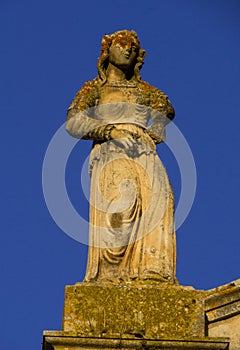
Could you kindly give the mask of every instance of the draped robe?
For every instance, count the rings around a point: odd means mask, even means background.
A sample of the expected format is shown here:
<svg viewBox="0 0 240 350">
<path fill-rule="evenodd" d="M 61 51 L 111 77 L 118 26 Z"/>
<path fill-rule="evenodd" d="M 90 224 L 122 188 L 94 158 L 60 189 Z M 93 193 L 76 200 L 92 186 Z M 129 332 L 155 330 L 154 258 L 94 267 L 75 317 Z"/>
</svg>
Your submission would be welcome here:
<svg viewBox="0 0 240 350">
<path fill-rule="evenodd" d="M 68 132 L 74 137 L 94 140 L 93 146 L 90 157 L 89 168 L 91 179 L 89 244 L 88 259 L 85 281 L 110 281 L 157 280 L 163 282 L 175 283 L 176 253 L 176 247 L 174 225 L 174 201 L 172 189 L 165 169 L 156 152 L 156 144 L 165 140 L 165 126 L 174 115 L 174 110 L 167 96 L 161 91 L 143 82 L 131 84 L 126 87 L 106 85 L 103 90 L 98 79 L 94 79 L 83 86 L 77 94 L 69 108 L 67 127 Z M 106 128 L 113 125 L 120 130 L 124 129 L 132 133 L 134 141 L 131 147 L 124 147 L 116 140 L 106 139 Z M 115 102 L 114 95 L 120 90 L 124 91 L 122 101 Z M 126 91 L 131 98 L 125 99 Z"/>
</svg>

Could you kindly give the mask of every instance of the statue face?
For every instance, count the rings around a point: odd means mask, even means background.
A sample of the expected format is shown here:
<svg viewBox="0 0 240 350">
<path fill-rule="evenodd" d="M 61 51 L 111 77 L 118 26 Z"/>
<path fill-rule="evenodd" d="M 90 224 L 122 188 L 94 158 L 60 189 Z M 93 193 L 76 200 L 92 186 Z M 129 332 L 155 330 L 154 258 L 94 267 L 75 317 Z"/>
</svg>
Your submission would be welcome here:
<svg viewBox="0 0 240 350">
<path fill-rule="evenodd" d="M 128 70 L 133 64 L 138 54 L 139 48 L 139 44 L 134 36 L 125 34 L 125 35 L 120 34 L 120 35 L 115 37 L 112 42 L 111 46 L 109 50 L 109 62 L 113 65 L 121 69 Z"/>
</svg>

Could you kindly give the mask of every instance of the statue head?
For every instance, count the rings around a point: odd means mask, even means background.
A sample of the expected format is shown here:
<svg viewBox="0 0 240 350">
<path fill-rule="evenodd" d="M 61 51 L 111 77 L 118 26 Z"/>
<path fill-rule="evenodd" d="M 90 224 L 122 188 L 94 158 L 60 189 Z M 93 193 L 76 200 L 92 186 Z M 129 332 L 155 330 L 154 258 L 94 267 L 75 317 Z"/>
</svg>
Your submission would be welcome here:
<svg viewBox="0 0 240 350">
<path fill-rule="evenodd" d="M 106 71 L 109 64 L 109 58 L 111 58 L 110 53 L 111 47 L 117 47 L 121 50 L 127 52 L 127 50 L 133 50 L 132 57 L 129 57 L 130 62 L 131 66 L 127 68 L 129 68 L 129 74 L 135 77 L 139 82 L 141 79 L 140 70 L 144 62 L 144 58 L 146 54 L 145 50 L 141 49 L 139 40 L 135 31 L 122 30 L 112 34 L 103 36 L 102 41 L 101 53 L 99 58 L 97 67 L 98 69 L 98 74 L 103 86 L 107 82 Z M 126 53 L 126 54 L 128 58 L 128 54 Z"/>
</svg>

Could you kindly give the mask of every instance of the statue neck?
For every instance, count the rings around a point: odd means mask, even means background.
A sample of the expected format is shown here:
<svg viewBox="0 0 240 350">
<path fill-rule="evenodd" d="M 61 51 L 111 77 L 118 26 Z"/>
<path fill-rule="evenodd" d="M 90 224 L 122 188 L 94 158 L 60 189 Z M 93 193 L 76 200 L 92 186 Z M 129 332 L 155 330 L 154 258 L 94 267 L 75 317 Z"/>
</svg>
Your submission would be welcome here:
<svg viewBox="0 0 240 350">
<path fill-rule="evenodd" d="M 106 72 L 107 80 L 110 81 L 118 81 L 131 80 L 132 76 L 129 79 L 128 73 L 130 72 L 126 71 L 125 71 L 115 66 L 110 63 L 109 64 Z"/>
</svg>

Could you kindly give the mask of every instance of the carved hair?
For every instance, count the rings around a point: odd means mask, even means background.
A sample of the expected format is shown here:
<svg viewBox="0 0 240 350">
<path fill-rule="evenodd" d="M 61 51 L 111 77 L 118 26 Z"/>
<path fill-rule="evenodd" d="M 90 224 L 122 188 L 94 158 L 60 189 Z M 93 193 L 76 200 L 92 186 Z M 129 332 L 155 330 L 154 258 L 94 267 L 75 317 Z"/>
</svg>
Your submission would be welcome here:
<svg viewBox="0 0 240 350">
<path fill-rule="evenodd" d="M 122 30 L 114 33 L 110 35 L 104 35 L 102 39 L 102 44 L 100 57 L 99 57 L 97 66 L 99 79 L 101 80 L 101 85 L 103 85 L 107 82 L 106 71 L 108 66 L 109 60 L 109 50 L 111 46 L 113 40 L 117 37 L 123 35 L 129 35 L 133 36 L 138 45 L 138 55 L 136 59 L 135 65 L 133 70 L 133 74 L 137 80 L 137 81 L 141 81 L 141 78 L 140 71 L 144 62 L 144 58 L 146 54 L 146 51 L 140 48 L 140 42 L 135 31 Z"/>
</svg>

